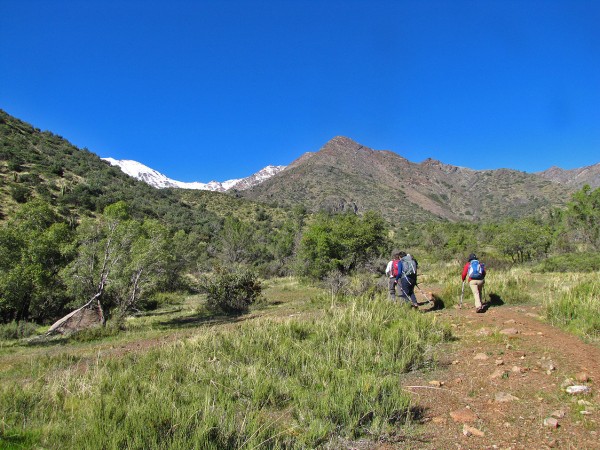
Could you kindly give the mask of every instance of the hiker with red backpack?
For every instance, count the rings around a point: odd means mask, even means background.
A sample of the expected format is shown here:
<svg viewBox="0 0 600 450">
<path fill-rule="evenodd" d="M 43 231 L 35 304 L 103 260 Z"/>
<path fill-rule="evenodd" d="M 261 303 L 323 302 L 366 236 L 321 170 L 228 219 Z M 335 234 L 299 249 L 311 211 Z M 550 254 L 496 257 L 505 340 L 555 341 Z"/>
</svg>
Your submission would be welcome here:
<svg viewBox="0 0 600 450">
<path fill-rule="evenodd" d="M 401 263 L 399 253 L 397 250 L 392 253 L 392 260 L 389 261 L 386 268 L 386 275 L 389 277 L 388 280 L 389 295 L 390 299 L 394 301 L 396 297 L 397 275 L 399 271 L 399 265 L 401 268 Z"/>
<path fill-rule="evenodd" d="M 386 269 L 386 274 L 389 278 L 388 285 L 390 299 L 396 300 L 396 287 L 400 288 L 399 296 L 412 305 L 416 309 L 418 306 L 414 290 L 416 284 L 417 272 L 417 261 L 402 251 L 394 251 L 392 255 L 392 260 L 388 262 Z"/>
<path fill-rule="evenodd" d="M 476 255 L 472 253 L 468 258 L 468 262 L 464 265 L 462 273 L 463 287 L 466 278 L 468 277 L 468 283 L 473 293 L 477 314 L 486 311 L 482 303 L 481 296 L 482 290 L 485 283 L 484 279 L 486 274 L 485 265 L 479 261 Z"/>
</svg>

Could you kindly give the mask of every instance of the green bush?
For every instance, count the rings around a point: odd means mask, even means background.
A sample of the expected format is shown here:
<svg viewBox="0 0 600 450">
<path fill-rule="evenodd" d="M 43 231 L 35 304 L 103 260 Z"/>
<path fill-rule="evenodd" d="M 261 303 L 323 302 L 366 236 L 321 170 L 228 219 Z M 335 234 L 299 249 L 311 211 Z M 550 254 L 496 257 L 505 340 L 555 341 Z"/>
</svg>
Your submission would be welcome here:
<svg viewBox="0 0 600 450">
<path fill-rule="evenodd" d="M 542 273 L 549 272 L 587 272 L 600 271 L 600 254 L 596 253 L 570 253 L 549 258 L 540 263 L 533 271 Z"/>
<path fill-rule="evenodd" d="M 212 276 L 205 277 L 202 283 L 202 287 L 207 295 L 207 305 L 210 310 L 215 312 L 219 312 L 230 315 L 242 314 L 248 311 L 250 305 L 259 299 L 262 289 L 261 284 L 255 273 L 247 269 L 232 270 L 218 268 Z"/>
</svg>

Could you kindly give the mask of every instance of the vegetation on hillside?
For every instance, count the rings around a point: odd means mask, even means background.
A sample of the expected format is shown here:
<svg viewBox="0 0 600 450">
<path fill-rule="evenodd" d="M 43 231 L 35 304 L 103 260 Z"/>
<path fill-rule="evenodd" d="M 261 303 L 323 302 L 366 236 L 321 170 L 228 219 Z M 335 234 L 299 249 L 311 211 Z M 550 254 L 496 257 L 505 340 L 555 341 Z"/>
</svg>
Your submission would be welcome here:
<svg viewBox="0 0 600 450">
<path fill-rule="evenodd" d="M 433 365 L 433 346 L 450 338 L 449 328 L 432 314 L 421 314 L 387 301 L 383 271 L 392 249 L 406 249 L 420 260 L 421 286 L 435 293 L 437 307 L 451 307 L 460 300 L 460 268 L 467 254 L 475 250 L 488 267 L 484 297 L 494 306 L 532 302 L 543 306 L 546 320 L 596 342 L 600 337 L 600 290 L 596 274 L 600 269 L 600 189 L 585 187 L 573 195 L 566 208 L 544 215 L 483 222 L 412 221 L 409 214 L 387 222 L 380 213 L 349 210 L 310 213 L 303 206 L 281 209 L 218 193 L 153 189 L 120 173 L 89 152 L 76 149 L 61 138 L 33 128 L 0 112 L 0 165 L 2 212 L 0 227 L 0 355 L 10 360 L 0 374 L 0 441 L 15 448 L 53 447 L 123 448 L 313 448 L 341 441 L 392 435 L 414 417 L 413 405 L 398 383 L 399 374 Z M 98 300 L 108 321 L 105 327 L 44 341 L 38 339 L 48 324 L 92 298 Z M 177 344 L 146 349 L 175 336 Z"/>
</svg>

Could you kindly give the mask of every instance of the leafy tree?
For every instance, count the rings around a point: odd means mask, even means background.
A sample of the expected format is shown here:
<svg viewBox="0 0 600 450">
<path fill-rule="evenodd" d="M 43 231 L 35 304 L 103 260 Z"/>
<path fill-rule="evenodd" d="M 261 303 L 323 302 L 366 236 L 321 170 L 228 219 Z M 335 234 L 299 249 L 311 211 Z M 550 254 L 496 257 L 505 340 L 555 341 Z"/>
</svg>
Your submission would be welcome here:
<svg viewBox="0 0 600 450">
<path fill-rule="evenodd" d="M 252 257 L 254 253 L 254 234 L 250 225 L 236 218 L 230 216 L 225 219 L 222 230 L 219 235 L 219 239 L 217 255 L 222 262 L 227 265 L 242 263 L 248 263 L 252 261 Z"/>
<path fill-rule="evenodd" d="M 65 273 L 73 293 L 78 297 L 90 298 L 98 302 L 102 309 L 111 308 L 115 309 L 117 319 L 123 318 L 125 314 L 136 307 L 141 296 L 149 294 L 166 286 L 178 277 L 184 266 L 177 263 L 179 256 L 172 248 L 181 249 L 185 236 L 181 233 L 177 234 L 177 245 L 172 247 L 173 237 L 169 229 L 155 220 L 148 219 L 143 221 L 131 219 L 127 203 L 120 201 L 106 207 L 102 216 L 97 219 L 84 220 L 77 231 L 77 255 L 73 262 Z"/>
<path fill-rule="evenodd" d="M 332 215 L 321 213 L 315 217 L 314 221 L 308 225 L 301 239 L 298 251 L 298 270 L 301 275 L 317 279 L 321 279 L 333 270 L 338 270 L 343 274 L 350 273 L 369 260 L 380 255 L 387 246 L 386 227 L 382 217 L 369 211 L 363 218 L 351 213 Z"/>
<path fill-rule="evenodd" d="M 508 256 L 515 262 L 524 262 L 540 256 L 546 256 L 551 243 L 551 231 L 549 227 L 533 219 L 520 219 L 518 220 L 512 220 L 500 225 L 495 239 L 493 243 L 499 251 Z"/>
<path fill-rule="evenodd" d="M 40 201 L 33 201 L 22 206 L 10 221 L 0 228 L 0 317 L 2 321 L 35 319 L 42 320 L 52 317 L 61 311 L 67 301 L 58 273 L 68 262 L 69 258 L 67 246 L 71 239 L 71 231 L 65 223 L 57 222 L 58 219 L 48 204 Z"/>
<path fill-rule="evenodd" d="M 585 185 L 581 190 L 573 194 L 572 200 L 568 205 L 566 216 L 568 226 L 574 230 L 582 242 L 595 250 L 600 250 L 600 188 L 592 190 L 589 185 Z"/>
</svg>

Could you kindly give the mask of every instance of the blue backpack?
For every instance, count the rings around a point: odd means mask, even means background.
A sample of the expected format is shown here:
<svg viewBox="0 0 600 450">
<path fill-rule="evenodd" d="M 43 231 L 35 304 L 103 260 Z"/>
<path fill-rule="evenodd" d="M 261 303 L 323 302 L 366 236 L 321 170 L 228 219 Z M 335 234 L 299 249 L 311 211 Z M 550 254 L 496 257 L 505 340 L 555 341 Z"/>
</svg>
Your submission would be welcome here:
<svg viewBox="0 0 600 450">
<path fill-rule="evenodd" d="M 468 276 L 472 279 L 476 280 L 480 280 L 484 279 L 484 264 L 475 259 L 470 261 L 470 265 L 468 271 Z"/>
</svg>

